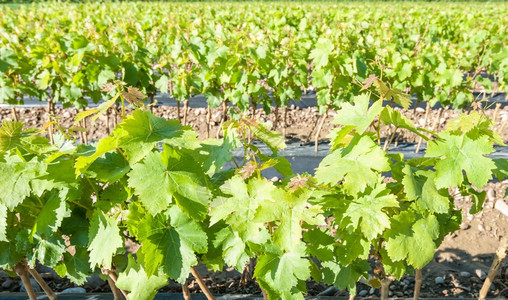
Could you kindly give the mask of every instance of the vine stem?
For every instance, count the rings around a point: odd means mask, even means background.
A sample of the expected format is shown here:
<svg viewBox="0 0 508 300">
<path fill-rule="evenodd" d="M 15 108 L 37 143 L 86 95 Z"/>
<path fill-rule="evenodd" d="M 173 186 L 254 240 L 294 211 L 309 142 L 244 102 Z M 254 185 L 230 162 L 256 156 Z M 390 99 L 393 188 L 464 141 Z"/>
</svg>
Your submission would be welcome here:
<svg viewBox="0 0 508 300">
<path fill-rule="evenodd" d="M 150 97 L 150 112 L 154 113 L 153 112 L 154 96 L 154 95 L 155 94 L 151 94 Z"/>
<path fill-rule="evenodd" d="M 18 263 L 14 268 L 14 269 L 22 281 L 30 300 L 34 300 L 38 299 L 33 288 L 31 284 L 31 282 L 29 278 L 27 267 L 24 263 Z"/>
<path fill-rule="evenodd" d="M 216 138 L 219 138 L 222 130 L 222 126 L 226 120 L 227 116 L 227 100 L 223 102 L 222 103 L 223 115 L 220 123 L 216 133 Z"/>
<path fill-rule="evenodd" d="M 183 110 L 184 108 L 183 115 L 183 125 L 186 126 L 187 124 L 188 115 L 189 105 L 189 100 L 187 99 L 183 101 Z"/>
<path fill-rule="evenodd" d="M 19 118 L 17 114 L 16 107 L 13 106 L 11 110 L 13 117 L 13 118 L 15 121 L 19 121 Z"/>
<path fill-rule="evenodd" d="M 415 272 L 415 279 L 414 296 L 414 300 L 419 300 L 420 292 L 423 280 L 422 271 L 421 269 L 416 269 Z"/>
<path fill-rule="evenodd" d="M 316 132 L 314 140 L 315 142 L 315 152 L 319 151 L 318 150 L 318 143 L 320 134 L 325 121 L 327 117 L 328 111 L 328 107 L 322 117 Z"/>
<path fill-rule="evenodd" d="M 182 287 L 182 292 L 184 300 L 191 300 L 191 297 L 190 292 L 186 281 L 185 283 L 181 285 Z"/>
<path fill-rule="evenodd" d="M 110 132 L 110 109 L 109 107 L 106 111 L 106 132 L 109 136 Z"/>
<path fill-rule="evenodd" d="M 287 117 L 288 109 L 287 105 L 284 109 L 283 126 L 283 137 L 285 141 L 286 139 L 286 135 L 287 127 L 288 123 L 287 125 Z"/>
<path fill-rule="evenodd" d="M 277 129 L 279 120 L 279 105 L 276 105 L 274 113 L 275 113 L 275 118 L 273 130 L 275 131 Z"/>
<path fill-rule="evenodd" d="M 315 131 L 313 130 L 317 127 L 319 120 L 319 115 L 317 119 L 316 119 L 315 123 L 304 142 L 304 146 L 305 145 L 309 142 L 310 138 L 311 137 L 313 132 Z"/>
<path fill-rule="evenodd" d="M 388 278 L 383 278 L 381 281 L 381 292 L 380 299 L 383 300 L 387 300 L 388 298 L 389 289 L 389 285 L 390 285 L 392 280 Z"/>
<path fill-rule="evenodd" d="M 496 251 L 496 255 L 488 273 L 488 275 L 484 282 L 479 294 L 478 300 L 485 300 L 488 292 L 496 274 L 500 266 L 503 259 L 507 256 L 508 248 L 508 238 L 503 238 L 500 243 L 498 250 Z"/>
<path fill-rule="evenodd" d="M 444 110 L 441 106 L 441 108 L 439 108 L 438 116 L 437 117 L 434 121 L 432 125 L 430 130 L 433 131 L 435 130 L 440 120 Z M 418 152 L 420 150 L 418 146 L 417 148 Z M 418 153 L 417 151 L 416 153 Z"/>
<path fill-rule="evenodd" d="M 27 268 L 30 275 L 34 278 L 44 291 L 50 300 L 57 300 L 57 297 L 53 290 L 52 290 L 40 275 L 36 270 L 31 268 Z"/>
<path fill-rule="evenodd" d="M 123 297 L 121 291 L 116 286 L 114 281 L 110 278 L 108 278 L 107 281 L 112 293 L 113 293 L 114 299 L 115 300 L 123 300 Z"/>
<path fill-rule="evenodd" d="M 385 142 L 383 149 L 384 151 L 388 151 L 391 144 L 397 132 L 398 128 L 399 127 L 396 127 L 389 137 Z"/>
<path fill-rule="evenodd" d="M 268 297 L 266 291 L 262 288 L 260 286 L 261 292 L 262 290 L 263 300 L 268 300 Z"/>
<path fill-rule="evenodd" d="M 88 131 L 86 119 L 85 117 L 82 121 L 83 123 L 83 128 L 86 130 L 83 132 L 84 140 L 85 145 L 88 145 Z M 83 112 L 86 111 L 86 108 L 83 108 Z"/>
<path fill-rule="evenodd" d="M 118 279 L 118 277 L 116 273 L 114 271 L 105 269 L 105 270 L 101 271 L 105 274 L 111 279 L 115 286 L 118 290 L 118 287 L 116 287 L 116 283 Z M 124 290 L 119 289 L 122 294 L 125 298 L 126 299 L 128 299 L 128 294 L 130 293 Z"/>
<path fill-rule="evenodd" d="M 191 272 L 192 274 L 195 278 L 199 286 L 205 295 L 208 300 L 215 300 L 215 298 L 208 288 L 199 274 L 195 268 L 196 267 L 191 267 Z"/>
<path fill-rule="evenodd" d="M 495 109 L 493 114 L 492 121 L 494 122 L 494 126 L 495 125 L 497 117 L 498 112 L 500 107 L 501 107 L 501 103 L 497 103 L 495 106 Z"/>
<path fill-rule="evenodd" d="M 48 96 L 47 105 L 47 110 L 48 118 L 48 122 L 51 122 L 51 118 L 52 108 L 51 98 L 49 97 Z M 53 126 L 51 123 L 48 128 L 48 133 L 50 141 L 50 142 L 53 146 L 54 142 L 53 133 Z"/>
<path fill-rule="evenodd" d="M 426 109 L 424 119 L 424 125 L 422 126 L 426 127 L 426 125 L 428 118 L 430 110 L 430 104 L 428 101 L 426 104 Z M 415 153 L 419 153 L 423 139 L 422 137 L 419 137 L 417 146 L 415 152 Z"/>
<path fill-rule="evenodd" d="M 180 101 L 177 100 L 177 117 L 178 121 L 181 121 L 180 108 Z"/>
<path fill-rule="evenodd" d="M 210 129 L 211 123 L 211 109 L 209 105 L 208 104 L 207 109 L 206 123 L 207 125 L 207 133 L 206 137 L 209 138 L 210 138 L 210 131 L 211 127 Z"/>
</svg>

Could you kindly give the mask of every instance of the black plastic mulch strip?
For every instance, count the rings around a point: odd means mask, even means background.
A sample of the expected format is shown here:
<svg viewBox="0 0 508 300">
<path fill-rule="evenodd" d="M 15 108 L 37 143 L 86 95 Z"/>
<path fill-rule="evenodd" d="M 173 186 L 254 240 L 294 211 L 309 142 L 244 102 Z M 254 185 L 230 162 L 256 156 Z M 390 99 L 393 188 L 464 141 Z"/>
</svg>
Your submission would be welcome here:
<svg viewBox="0 0 508 300">
<path fill-rule="evenodd" d="M 113 300 L 114 298 L 112 294 L 105 293 L 97 294 L 65 294 L 57 293 L 59 300 Z M 233 295 L 214 295 L 217 300 L 262 300 L 262 296 L 250 295 Z M 28 300 L 26 293 L 0 293 L 0 299 L 5 300 Z M 183 300 L 182 294 L 174 294 L 165 293 L 161 294 L 157 294 L 154 300 Z M 306 300 L 344 300 L 349 299 L 346 297 L 315 296 L 306 296 Z M 419 298 L 425 300 L 473 300 L 476 298 Z M 191 298 L 194 300 L 206 300 L 205 294 L 191 294 Z M 48 298 L 45 294 L 39 293 L 37 299 L 43 300 Z M 399 300 L 411 300 L 414 298 L 396 298 Z M 376 299 L 374 298 L 356 297 L 356 299 Z M 486 298 L 489 299 L 499 299 L 497 298 Z"/>
<path fill-rule="evenodd" d="M 489 95 L 484 99 L 482 94 L 473 92 L 475 99 L 487 100 L 479 103 L 484 107 L 491 107 L 495 105 L 495 103 L 500 103 L 502 107 L 508 106 L 507 95 L 504 93 L 499 93 L 493 96 Z M 317 101 L 315 92 L 302 95 L 301 100 L 289 100 L 289 106 L 293 105 L 296 107 L 304 108 L 317 106 Z M 166 94 L 158 94 L 153 97 L 157 102 L 157 106 L 176 106 L 178 101 Z M 197 95 L 190 98 L 189 107 L 194 108 L 201 108 L 207 106 L 206 98 L 202 95 Z M 34 98 L 24 97 L 24 104 L 20 107 L 46 107 L 47 103 Z M 93 103 L 90 99 L 88 102 L 88 107 L 95 107 L 99 104 Z M 417 98 L 412 97 L 412 108 L 414 108 L 417 102 Z M 9 108 L 12 106 L 8 104 L 0 104 L 0 108 Z M 424 108 L 427 104 L 424 102 L 419 102 L 418 107 Z M 439 108 L 442 106 L 438 103 L 433 108 Z M 57 103 L 57 107 L 62 107 L 61 103 Z M 262 106 L 258 104 L 258 108 L 262 108 Z M 272 106 L 276 106 L 274 102 Z M 390 102 L 386 102 L 388 105 Z"/>
</svg>

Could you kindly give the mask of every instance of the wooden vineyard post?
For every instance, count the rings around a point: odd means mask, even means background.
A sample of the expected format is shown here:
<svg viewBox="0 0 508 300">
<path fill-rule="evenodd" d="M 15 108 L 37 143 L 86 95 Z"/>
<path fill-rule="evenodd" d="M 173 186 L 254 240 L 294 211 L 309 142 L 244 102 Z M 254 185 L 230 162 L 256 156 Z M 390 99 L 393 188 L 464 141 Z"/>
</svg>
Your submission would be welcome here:
<svg viewBox="0 0 508 300">
<path fill-rule="evenodd" d="M 508 238 L 503 238 L 500 243 L 498 250 L 496 251 L 496 255 L 488 273 L 487 278 L 486 278 L 482 287 L 479 293 L 479 300 L 485 300 L 488 292 L 496 274 L 500 266 L 503 259 L 506 258 L 508 250 Z"/>
<path fill-rule="evenodd" d="M 150 112 L 154 113 L 153 112 L 154 96 L 153 92 L 150 96 Z"/>
</svg>

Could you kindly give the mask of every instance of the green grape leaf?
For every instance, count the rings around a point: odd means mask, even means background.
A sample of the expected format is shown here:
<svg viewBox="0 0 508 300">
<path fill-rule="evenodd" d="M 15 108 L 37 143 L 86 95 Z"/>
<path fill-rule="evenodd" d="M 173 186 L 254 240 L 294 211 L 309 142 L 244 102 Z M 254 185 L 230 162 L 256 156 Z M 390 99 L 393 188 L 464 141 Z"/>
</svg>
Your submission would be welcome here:
<svg viewBox="0 0 508 300">
<path fill-rule="evenodd" d="M 245 241 L 249 241 L 262 244 L 267 238 L 267 233 L 265 225 L 261 222 L 257 222 L 253 221 L 261 203 L 266 200 L 270 201 L 272 198 L 272 194 L 275 190 L 273 183 L 265 179 L 259 179 L 255 178 L 251 180 L 246 184 L 242 177 L 236 175 L 225 182 L 221 189 L 225 194 L 231 195 L 231 197 L 225 197 L 219 196 L 211 203 L 210 217 L 211 226 L 221 220 L 225 220 L 227 224 L 231 225 L 234 231 L 239 233 L 239 236 Z M 248 223 L 244 220 L 250 220 Z"/>
<path fill-rule="evenodd" d="M 494 159 L 494 161 L 496 168 L 492 171 L 493 173 L 499 181 L 501 181 L 508 177 L 508 159 Z"/>
<path fill-rule="evenodd" d="M 88 241 L 89 222 L 86 216 L 86 212 L 83 208 L 79 208 L 73 210 L 70 217 L 63 220 L 61 228 L 63 234 L 69 236 L 71 244 L 76 246 L 83 247 L 87 247 L 89 242 Z"/>
<path fill-rule="evenodd" d="M 302 237 L 302 223 L 306 223 L 312 225 L 326 225 L 324 218 L 321 214 L 322 211 L 320 206 L 311 206 L 307 201 L 311 195 L 310 191 L 295 193 L 288 192 L 282 189 L 273 190 L 272 198 L 278 201 L 271 200 L 266 200 L 261 203 L 256 216 L 253 221 L 261 223 L 272 222 L 277 221 L 278 226 L 273 232 L 273 240 L 275 244 L 285 251 L 291 252 L 299 245 Z"/>
<path fill-rule="evenodd" d="M 388 158 L 385 156 L 385 152 L 367 136 L 360 136 L 356 135 L 348 146 L 348 147 L 336 150 L 324 158 L 316 170 L 315 177 L 321 183 L 335 185 L 338 181 L 343 180 L 345 189 L 349 192 L 353 194 L 364 191 L 367 186 L 373 186 L 378 180 L 380 174 L 374 171 L 382 172 L 388 171 L 390 167 Z"/>
<path fill-rule="evenodd" d="M 103 155 L 108 152 L 116 149 L 118 145 L 116 138 L 112 136 L 101 139 L 97 144 L 95 152 L 89 156 L 79 156 L 76 160 L 75 167 L 76 177 L 77 177 L 86 172 L 86 171 L 95 161 L 97 159 Z"/>
<path fill-rule="evenodd" d="M 2 192 L 0 195 L 0 204 L 4 204 L 10 210 L 12 210 L 28 196 L 30 195 L 31 191 L 30 182 L 36 178 L 42 166 L 37 162 L 36 158 L 27 163 L 23 162 L 0 163 L 0 189 Z"/>
<path fill-rule="evenodd" d="M 359 228 L 364 235 L 369 241 L 374 239 L 386 229 L 390 227 L 390 219 L 384 210 L 386 208 L 397 207 L 399 206 L 395 196 L 388 191 L 385 184 L 377 184 L 375 188 L 370 188 L 366 189 L 365 193 L 360 195 L 351 202 L 344 215 L 351 219 L 351 225 L 354 229 Z"/>
<path fill-rule="evenodd" d="M 138 252 L 142 254 L 144 263 L 143 265 L 148 276 L 156 274 L 158 269 L 162 268 L 163 272 L 173 279 L 181 283 L 185 281 L 190 271 L 190 267 L 197 263 L 197 259 L 194 253 L 206 253 L 207 249 L 207 237 L 200 225 L 188 217 L 176 206 L 172 206 L 169 210 L 166 215 L 160 214 L 153 217 L 149 215 L 139 224 L 138 236 L 142 246 Z"/>
<path fill-rule="evenodd" d="M 307 247 L 309 254 L 316 257 L 321 262 L 325 261 L 329 261 L 334 259 L 335 238 L 325 231 L 327 229 L 321 228 L 315 228 L 310 230 L 303 232 L 303 240 L 307 243 Z"/>
<path fill-rule="evenodd" d="M 285 143 L 284 138 L 280 133 L 274 131 L 270 131 L 268 125 L 255 121 L 250 121 L 247 123 L 249 128 L 253 132 L 254 136 L 266 144 L 275 155 L 279 152 L 278 151 L 287 148 Z"/>
<path fill-rule="evenodd" d="M 334 48 L 333 42 L 328 39 L 324 38 L 319 38 L 314 48 L 311 52 L 309 56 L 309 58 L 313 61 L 313 65 L 315 69 L 319 69 L 327 65 L 329 60 L 329 56 L 332 52 Z"/>
<path fill-rule="evenodd" d="M 367 259 L 369 255 L 371 247 L 371 243 L 367 240 L 360 230 L 356 230 L 355 232 L 342 231 L 338 231 L 335 237 L 340 239 L 340 243 L 338 243 L 335 251 L 337 259 L 341 264 L 346 265 L 351 264 L 354 260 L 359 259 Z"/>
<path fill-rule="evenodd" d="M 494 150 L 487 136 L 483 136 L 475 140 L 470 139 L 467 135 L 453 135 L 447 132 L 440 134 L 440 140 L 430 142 L 425 155 L 427 157 L 439 157 L 442 159 L 437 162 L 435 167 L 436 171 L 436 185 L 438 189 L 452 187 L 460 185 L 464 178 L 462 171 L 464 170 L 468 180 L 478 188 L 482 188 L 492 177 L 492 169 L 496 168 L 492 159 L 483 156 L 493 152 Z"/>
<path fill-rule="evenodd" d="M 70 216 L 70 211 L 64 197 L 63 199 L 58 191 L 53 190 L 49 195 L 49 199 L 45 203 L 41 210 L 37 216 L 35 221 L 36 231 L 41 234 L 49 236 L 56 232 L 59 228 L 62 223 L 63 219 Z"/>
<path fill-rule="evenodd" d="M 408 130 L 416 134 L 424 139 L 424 140 L 428 140 L 428 137 L 420 133 L 412 121 L 401 113 L 400 111 L 396 110 L 389 106 L 386 106 L 381 113 L 380 117 L 382 122 L 385 124 L 391 124 L 399 128 L 403 128 Z"/>
<path fill-rule="evenodd" d="M 19 252 L 18 252 L 16 247 L 16 243 L 8 242 L 0 242 L 0 267 L 5 270 L 7 269 L 11 269 L 19 262 L 23 259 L 23 255 Z"/>
<path fill-rule="evenodd" d="M 402 171 L 404 175 L 402 182 L 406 195 L 410 201 L 415 201 L 421 210 L 427 210 L 432 213 L 446 213 L 449 208 L 449 201 L 446 191 L 437 189 L 435 182 L 435 173 L 431 171 L 425 171 L 406 165 Z"/>
<path fill-rule="evenodd" d="M 247 252 L 246 245 L 238 235 L 238 233 L 233 231 L 229 226 L 222 229 L 214 234 L 212 243 L 214 247 L 220 249 L 220 259 L 224 261 L 228 266 L 234 266 L 238 270 L 242 270 L 249 259 L 250 258 Z"/>
<path fill-rule="evenodd" d="M 159 90 L 162 94 L 166 94 L 168 93 L 169 79 L 166 75 L 162 75 L 155 83 L 155 88 Z"/>
<path fill-rule="evenodd" d="M 7 230 L 8 226 L 7 219 L 8 210 L 6 206 L 0 203 L 0 242 L 6 242 L 8 241 L 7 236 Z"/>
<path fill-rule="evenodd" d="M 327 284 L 333 285 L 338 287 L 341 289 L 347 289 L 352 294 L 356 294 L 356 284 L 360 279 L 362 277 L 368 278 L 368 273 L 367 273 L 370 269 L 370 264 L 366 261 L 355 261 L 348 265 L 343 265 L 337 262 L 331 261 L 326 261 L 322 263 L 323 268 L 322 270 L 323 282 Z"/>
<path fill-rule="evenodd" d="M 75 253 L 73 254 L 66 252 L 64 254 L 64 261 L 66 272 L 66 277 L 70 279 L 74 284 L 81 285 L 85 283 L 88 276 L 90 276 L 92 270 L 90 268 L 88 251 L 85 247 L 81 247 L 77 246 L 79 247 L 75 247 Z"/>
<path fill-rule="evenodd" d="M 374 120 L 381 112 L 383 110 L 382 101 L 375 101 L 369 109 L 369 105 L 370 99 L 369 94 L 362 94 L 362 95 L 354 97 L 354 104 L 346 103 L 348 102 L 342 104 L 341 109 L 337 113 L 332 123 L 335 124 L 355 126 L 356 131 L 362 135 Z"/>
<path fill-rule="evenodd" d="M 118 136 L 118 144 L 125 152 L 130 164 L 132 165 L 144 158 L 149 153 L 153 150 L 157 142 L 161 142 L 183 136 L 183 128 L 179 122 L 175 120 L 168 120 L 154 116 L 152 113 L 139 110 L 136 110 L 121 123 L 116 127 L 114 134 Z"/>
<path fill-rule="evenodd" d="M 459 116 L 448 121 L 446 125 L 446 131 L 458 131 L 465 134 L 469 132 L 475 128 L 482 118 L 486 118 L 476 111 L 474 111 L 467 114 L 465 113 L 460 114 Z"/>
<path fill-rule="evenodd" d="M 157 275 L 148 276 L 142 266 L 136 263 L 134 259 L 130 253 L 128 256 L 128 264 L 126 269 L 119 274 L 116 286 L 120 289 L 129 291 L 129 300 L 138 300 L 153 299 L 157 293 L 159 289 L 168 284 L 167 276 Z"/>
<path fill-rule="evenodd" d="M 254 273 L 254 277 L 259 281 L 264 283 L 273 289 L 280 292 L 289 291 L 294 287 L 296 287 L 299 281 L 308 279 L 310 275 L 310 262 L 306 259 L 305 246 L 301 243 L 293 252 L 279 253 L 268 253 L 259 255 Z"/>
<path fill-rule="evenodd" d="M 66 248 L 62 237 L 55 235 L 43 237 L 36 234 L 33 237 L 34 242 L 36 243 L 35 248 L 33 254 L 28 254 L 27 257 L 31 265 L 35 265 L 35 259 L 39 260 L 40 263 L 47 266 L 53 267 L 57 265 L 65 251 Z"/>
<path fill-rule="evenodd" d="M 16 147 L 21 145 L 22 139 L 34 134 L 34 130 L 27 131 L 23 131 L 24 123 L 15 121 L 3 121 L 2 125 L 0 128 L 0 152 L 5 152 Z"/>
<path fill-rule="evenodd" d="M 238 134 L 233 130 L 228 130 L 225 137 L 221 140 L 215 139 L 208 139 L 203 142 L 200 150 L 201 154 L 205 155 L 206 157 L 203 168 L 204 168 L 209 176 L 213 176 L 215 173 L 219 172 L 224 164 L 231 161 L 233 157 L 231 152 L 235 150 L 242 145 L 238 137 Z"/>
<path fill-rule="evenodd" d="M 405 275 L 409 273 L 411 273 L 411 267 L 406 265 L 403 260 L 399 261 L 395 261 L 397 262 L 392 261 L 385 248 L 382 249 L 380 249 L 380 253 L 382 256 L 383 265 L 386 273 L 392 275 L 398 280 L 399 280 Z"/>
<path fill-rule="evenodd" d="M 102 181 L 111 183 L 116 181 L 123 177 L 130 169 L 129 162 L 118 152 L 108 152 L 103 155 L 95 160 L 87 169 L 88 173 L 92 177 Z"/>
<path fill-rule="evenodd" d="M 92 219 L 90 223 L 89 236 L 88 235 L 89 243 L 88 248 L 90 255 L 89 261 L 92 268 L 96 266 L 110 268 L 113 256 L 117 251 L 117 249 L 123 247 L 124 243 L 120 233 L 117 220 L 105 215 L 101 210 L 95 210 Z"/>
<path fill-rule="evenodd" d="M 386 244 L 385 248 L 390 258 L 393 262 L 404 260 L 409 264 L 416 268 L 421 269 L 434 258 L 436 246 L 434 242 L 439 236 L 440 232 L 439 223 L 435 215 L 422 216 L 418 216 L 410 211 L 406 211 L 392 218 L 391 228 L 387 230 L 385 234 Z"/>
<path fill-rule="evenodd" d="M 201 167 L 197 163 L 193 157 L 183 152 L 175 150 L 165 146 L 163 153 L 157 152 L 151 152 L 139 163 L 132 167 L 132 171 L 128 174 L 129 178 L 129 185 L 135 189 L 135 194 L 139 196 L 141 201 L 153 216 L 167 208 L 174 198 L 176 202 L 182 209 L 186 213 L 190 216 L 201 221 L 205 217 L 207 210 L 207 205 L 211 195 L 210 191 L 206 187 L 207 180 Z"/>
</svg>

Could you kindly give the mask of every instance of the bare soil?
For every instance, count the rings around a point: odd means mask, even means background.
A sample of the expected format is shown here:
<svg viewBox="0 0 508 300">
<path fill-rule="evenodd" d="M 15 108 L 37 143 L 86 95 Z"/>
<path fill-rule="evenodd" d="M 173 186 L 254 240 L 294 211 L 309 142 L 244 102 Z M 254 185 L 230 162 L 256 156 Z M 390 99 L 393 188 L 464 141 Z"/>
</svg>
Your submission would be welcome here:
<svg viewBox="0 0 508 300">
<path fill-rule="evenodd" d="M 293 106 L 287 110 L 286 119 L 286 137 L 288 141 L 314 141 L 318 125 L 323 116 L 319 115 L 316 107 L 301 108 Z M 407 110 L 399 109 L 402 113 L 414 122 L 416 126 L 429 129 L 442 130 L 446 125 L 447 121 L 459 115 L 461 111 L 444 108 L 442 112 L 438 109 L 430 110 L 427 118 L 425 118 L 425 109 L 421 108 Z M 21 108 L 16 109 L 19 120 L 26 122 L 26 127 L 42 128 L 49 119 L 45 108 L 41 107 L 33 108 Z M 188 114 L 188 125 L 193 127 L 202 139 L 207 138 L 207 112 L 205 108 L 190 108 Z M 493 129 L 500 132 L 504 141 L 508 143 L 508 106 L 498 109 L 492 108 L 485 111 L 486 115 L 496 120 Z M 94 124 L 87 120 L 88 140 L 97 140 L 107 135 L 108 128 L 105 115 L 101 115 Z M 281 133 L 284 133 L 284 110 L 280 109 L 277 125 L 275 122 L 276 118 L 274 113 L 266 115 L 262 109 L 256 109 L 255 118 L 272 124 L 272 128 Z M 77 111 L 73 108 L 57 108 L 55 114 L 60 126 L 69 127 L 75 126 L 74 121 Z M 224 113 L 220 107 L 211 111 L 210 137 L 216 137 Z M 334 111 L 329 111 L 319 135 L 319 141 L 326 141 L 328 133 L 336 126 L 332 122 L 336 114 Z M 177 119 L 177 107 L 160 106 L 153 109 L 153 113 L 157 116 L 169 119 Z M 415 134 L 404 131 L 399 131 L 393 141 L 404 142 L 417 142 L 419 138 Z M 3 108 L 0 112 L 0 121 L 13 119 L 12 110 Z M 392 128 L 382 125 L 381 136 L 386 137 L 390 135 Z M 109 117 L 109 125 L 110 131 L 115 126 L 115 115 L 114 111 Z M 183 120 L 183 107 L 180 115 Z M 116 117 L 119 123 L 120 118 Z M 127 109 L 128 114 L 131 109 Z"/>
</svg>

